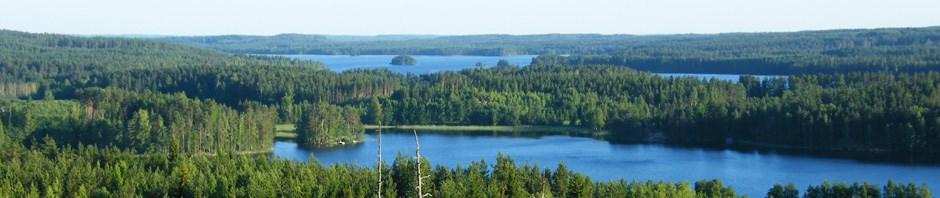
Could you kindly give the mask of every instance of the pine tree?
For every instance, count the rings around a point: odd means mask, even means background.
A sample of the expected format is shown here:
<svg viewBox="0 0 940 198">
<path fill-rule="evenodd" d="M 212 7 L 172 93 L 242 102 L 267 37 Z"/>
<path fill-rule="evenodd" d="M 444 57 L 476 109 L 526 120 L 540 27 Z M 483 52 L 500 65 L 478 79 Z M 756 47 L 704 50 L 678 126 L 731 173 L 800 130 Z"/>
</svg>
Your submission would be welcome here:
<svg viewBox="0 0 940 198">
<path fill-rule="evenodd" d="M 5 131 L 3 121 L 0 121 L 0 147 L 4 146 L 10 141 L 8 136 Z"/>
<path fill-rule="evenodd" d="M 368 113 L 369 118 L 367 121 L 372 124 L 378 124 L 382 122 L 383 121 L 382 117 L 384 116 L 384 112 L 383 111 L 382 106 L 377 97 L 373 96 L 370 100 L 369 112 Z"/>
<path fill-rule="evenodd" d="M 153 144 L 150 139 L 152 135 L 152 126 L 150 123 L 150 115 L 148 110 L 141 109 L 134 113 L 130 121 L 128 121 L 128 125 L 127 130 L 130 134 L 128 138 L 130 139 L 129 145 L 131 144 L 130 148 L 135 148 L 139 151 L 146 151 L 149 145 Z"/>
</svg>

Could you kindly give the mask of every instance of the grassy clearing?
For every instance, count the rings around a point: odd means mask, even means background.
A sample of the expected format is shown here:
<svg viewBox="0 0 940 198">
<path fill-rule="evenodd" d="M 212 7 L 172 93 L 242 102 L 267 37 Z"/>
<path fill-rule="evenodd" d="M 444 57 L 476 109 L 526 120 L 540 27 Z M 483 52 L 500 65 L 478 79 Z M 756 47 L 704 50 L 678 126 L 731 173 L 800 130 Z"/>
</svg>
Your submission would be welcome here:
<svg viewBox="0 0 940 198">
<path fill-rule="evenodd" d="M 275 125 L 275 130 L 279 132 L 291 132 L 296 131 L 296 126 L 293 124 L 279 124 Z"/>
<path fill-rule="evenodd" d="M 495 126 L 473 125 L 405 125 L 389 126 L 367 125 L 366 124 L 365 129 L 376 129 L 380 128 L 385 129 L 421 130 L 441 131 L 468 132 L 496 132 L 519 133 L 569 133 L 589 135 L 601 135 L 606 134 L 606 131 L 580 127 L 562 126 L 533 126 L 529 125 L 511 126 Z"/>
<path fill-rule="evenodd" d="M 276 132 L 275 134 L 275 138 L 285 138 L 292 139 L 297 137 L 297 133 L 291 132 Z"/>
<path fill-rule="evenodd" d="M 275 138 L 292 139 L 297 137 L 296 128 L 297 127 L 293 124 L 279 124 L 275 126 Z"/>
</svg>

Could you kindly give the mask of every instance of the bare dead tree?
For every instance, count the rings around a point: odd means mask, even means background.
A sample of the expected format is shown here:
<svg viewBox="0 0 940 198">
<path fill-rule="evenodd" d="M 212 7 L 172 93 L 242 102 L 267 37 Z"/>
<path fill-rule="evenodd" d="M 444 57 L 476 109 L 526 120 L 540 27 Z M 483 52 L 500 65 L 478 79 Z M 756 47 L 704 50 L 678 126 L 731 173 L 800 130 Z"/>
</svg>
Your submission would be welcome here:
<svg viewBox="0 0 940 198">
<path fill-rule="evenodd" d="M 429 197 L 432 195 L 429 193 L 423 193 L 422 190 L 422 182 L 424 178 L 427 178 L 431 176 L 429 175 L 422 175 L 421 170 L 421 165 L 420 146 L 417 133 L 416 130 L 412 130 L 415 136 L 416 150 L 416 169 L 417 183 L 416 187 L 418 195 L 419 198 Z"/>
<path fill-rule="evenodd" d="M 382 191 L 383 185 L 382 181 L 383 177 L 382 172 L 383 167 L 382 152 L 382 142 L 381 135 L 382 131 L 381 122 L 378 123 L 379 127 L 380 126 L 377 130 L 377 135 L 378 149 L 377 153 L 378 161 L 377 165 L 378 167 L 378 198 L 382 198 Z"/>
</svg>

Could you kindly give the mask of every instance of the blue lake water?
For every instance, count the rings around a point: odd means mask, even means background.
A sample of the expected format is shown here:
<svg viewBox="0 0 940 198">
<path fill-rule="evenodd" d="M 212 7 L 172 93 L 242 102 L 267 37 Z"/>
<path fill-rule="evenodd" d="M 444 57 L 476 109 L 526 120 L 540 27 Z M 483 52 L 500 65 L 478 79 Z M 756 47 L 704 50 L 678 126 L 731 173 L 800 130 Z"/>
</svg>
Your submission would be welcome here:
<svg viewBox="0 0 940 198">
<path fill-rule="evenodd" d="M 820 185 L 823 181 L 838 182 L 866 181 L 877 184 L 884 184 L 890 179 L 896 181 L 930 185 L 932 193 L 940 193 L 940 167 L 883 163 L 868 163 L 859 161 L 796 155 L 672 147 L 652 144 L 612 144 L 606 141 L 589 138 L 554 135 L 531 137 L 496 135 L 437 133 L 419 133 L 423 156 L 427 157 L 432 164 L 453 167 L 459 164 L 466 166 L 469 162 L 484 160 L 492 166 L 498 153 L 509 154 L 518 164 L 536 164 L 543 168 L 555 168 L 558 163 L 566 163 L 570 169 L 583 173 L 598 181 L 621 179 L 632 180 L 659 180 L 691 183 L 705 179 L 721 179 L 737 191 L 753 197 L 763 197 L 774 183 L 795 183 L 803 192 L 808 185 Z M 289 141 L 276 141 L 273 156 L 287 159 L 305 161 L 312 156 L 322 164 L 350 163 L 373 167 L 376 161 L 376 139 L 374 133 L 368 133 L 363 144 L 327 149 L 304 149 Z M 414 155 L 414 136 L 410 133 L 393 133 L 383 133 L 383 155 L 389 164 L 398 153 L 409 156 Z"/>
<path fill-rule="evenodd" d="M 511 64 L 521 66 L 525 66 L 530 64 L 535 55 L 505 56 L 435 56 L 417 55 L 413 56 L 416 60 L 416 65 L 405 66 L 391 65 L 390 62 L 394 55 L 361 55 L 357 56 L 343 55 L 279 55 L 297 59 L 317 61 L 325 64 L 329 70 L 340 72 L 352 69 L 367 68 L 386 68 L 392 71 L 404 73 L 424 74 L 445 71 L 458 71 L 467 68 L 475 68 L 476 63 L 482 63 L 488 67 L 495 66 L 499 60 L 506 60 Z"/>
<path fill-rule="evenodd" d="M 447 71 L 459 71 L 468 68 L 475 68 L 476 63 L 482 63 L 489 67 L 495 66 L 499 60 L 507 60 L 511 64 L 521 66 L 527 66 L 536 55 L 503 56 L 433 56 L 419 55 L 413 56 L 416 60 L 418 64 L 411 66 L 399 66 L 389 64 L 394 55 L 362 55 L 358 56 L 342 55 L 277 55 L 291 58 L 304 60 L 317 61 L 325 64 L 327 68 L 333 71 L 340 72 L 354 69 L 385 68 L 395 72 L 419 74 L 423 74 Z M 733 82 L 737 82 L 740 75 L 728 74 L 703 74 L 681 73 L 656 73 L 656 75 L 667 77 L 692 77 L 704 80 L 716 79 Z M 774 76 L 754 75 L 760 79 L 786 76 Z"/>
</svg>

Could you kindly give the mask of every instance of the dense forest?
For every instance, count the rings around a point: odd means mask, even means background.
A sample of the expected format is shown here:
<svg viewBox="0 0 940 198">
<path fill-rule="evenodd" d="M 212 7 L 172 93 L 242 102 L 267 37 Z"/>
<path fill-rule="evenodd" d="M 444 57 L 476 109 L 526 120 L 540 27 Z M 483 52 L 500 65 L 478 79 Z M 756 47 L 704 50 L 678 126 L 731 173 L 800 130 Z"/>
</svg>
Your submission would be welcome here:
<svg viewBox="0 0 940 198">
<path fill-rule="evenodd" d="M 940 152 L 940 113 L 937 109 L 940 101 L 940 73 L 897 74 L 887 73 L 861 73 L 794 76 L 761 80 L 745 75 L 738 84 L 715 80 L 703 81 L 692 78 L 665 78 L 624 68 L 603 66 L 530 66 L 523 68 L 507 67 L 432 74 L 406 79 L 401 89 L 381 101 L 382 115 L 368 114 L 364 120 L 383 120 L 391 124 L 465 124 L 488 125 L 569 125 L 611 130 L 615 139 L 630 141 L 660 141 L 684 144 L 711 145 L 742 145 L 785 148 L 872 152 L 929 153 L 934 156 Z M 360 105 L 364 108 L 375 106 L 364 100 Z"/>
<path fill-rule="evenodd" d="M 766 74 L 779 75 L 860 71 L 890 71 L 894 72 L 937 71 L 940 65 L 940 27 L 898 28 L 812 31 L 775 33 L 750 33 L 667 35 L 636 36 L 632 35 L 486 35 L 421 37 L 390 39 L 363 37 L 356 39 L 339 39 L 335 36 L 290 34 L 267 37 L 243 36 L 169 37 L 161 40 L 212 48 L 235 53 L 264 54 L 347 54 L 351 55 L 368 54 L 393 55 L 401 54 L 422 55 L 483 55 L 488 56 L 570 54 L 570 57 L 558 56 L 542 57 L 533 63 L 578 65 L 589 64 L 622 65 L 645 71 L 676 73 Z"/>
<path fill-rule="evenodd" d="M 73 74 L 51 75 L 49 70 L 24 70 L 34 76 L 53 76 L 32 81 L 29 77 L 14 77 L 13 81 L 38 84 L 43 93 L 30 94 L 27 98 L 81 99 L 80 90 L 91 87 L 113 87 L 136 92 L 147 91 L 171 94 L 178 93 L 200 100 L 211 100 L 242 111 L 245 103 L 276 109 L 277 123 L 300 123 L 306 105 L 321 103 L 354 108 L 365 124 L 377 124 L 376 120 L 384 120 L 384 124 L 563 125 L 610 130 L 614 141 L 659 142 L 690 145 L 751 146 L 781 149 L 864 152 L 869 153 L 940 154 L 940 102 L 940 74 L 933 72 L 906 73 L 884 72 L 859 72 L 832 74 L 801 75 L 761 80 L 746 76 L 736 83 L 713 80 L 703 81 L 692 78 L 665 78 L 619 66 L 591 65 L 559 65 L 539 64 L 522 68 L 506 66 L 422 75 L 398 74 L 383 70 L 359 70 L 337 73 L 322 70 L 318 64 L 265 57 L 244 57 L 219 55 L 225 60 L 275 61 L 283 65 L 247 64 L 190 66 L 127 68 L 114 64 L 91 74 Z M 3 62 L 20 63 L 29 57 L 10 56 Z M 370 113 L 375 106 L 382 106 L 382 114 Z M 84 82 L 70 81 L 77 75 L 83 75 Z M 27 65 L 4 65 L 11 68 L 32 68 Z M 136 59 L 146 55 L 127 55 L 128 59 Z M 77 54 L 97 54 L 91 49 Z M 79 64 L 94 60 L 75 59 Z M 60 53 L 57 47 L 47 53 Z M 349 123 L 351 118 L 336 118 Z M 57 60 L 64 57 L 48 55 Z M 373 97 L 379 104 L 373 105 Z"/>
<path fill-rule="evenodd" d="M 316 105 L 307 105 L 297 126 L 297 141 L 302 144 L 308 146 L 329 146 L 338 144 L 355 143 L 363 142 L 364 134 L 364 129 L 360 121 L 361 117 L 356 109 L 349 107 L 340 107 L 324 103 L 320 103 Z"/>
<path fill-rule="evenodd" d="M 78 92 L 79 98 L 73 101 L 0 101 L 0 106 L 5 112 L 1 115 L 6 141 L 31 145 L 49 137 L 60 144 L 73 145 L 94 145 L 100 147 L 114 147 L 143 152 L 163 152 L 173 150 L 189 153 L 211 153 L 215 151 L 266 151 L 270 149 L 274 135 L 274 127 L 276 114 L 274 109 L 251 103 L 244 104 L 241 111 L 214 102 L 188 98 L 183 94 L 166 95 L 147 91 L 141 93 L 112 89 L 86 89 Z"/>
<path fill-rule="evenodd" d="M 324 166 L 312 159 L 310 164 L 261 156 L 239 155 L 219 151 L 215 156 L 175 154 L 161 155 L 136 155 L 132 152 L 109 148 L 102 149 L 90 146 L 77 147 L 61 146 L 49 138 L 41 143 L 30 148 L 20 146 L 0 145 L 5 152 L 0 153 L 0 196 L 19 197 L 221 197 L 375 197 L 378 193 L 378 168 L 382 169 L 382 193 L 384 197 L 417 197 L 416 166 L 414 159 L 402 156 L 397 156 L 391 166 L 363 167 L 348 165 Z M 433 197 L 687 197 L 741 197 L 733 188 L 717 180 L 702 180 L 693 184 L 646 181 L 631 181 L 619 180 L 604 182 L 594 182 L 587 176 L 570 171 L 563 163 L 550 170 L 533 165 L 518 165 L 508 156 L 499 156 L 493 165 L 480 161 L 464 167 L 446 168 L 442 166 L 432 167 L 426 161 L 419 166 L 426 175 L 422 180 L 422 191 Z M 865 183 L 846 184 L 842 183 L 808 186 L 802 195 L 806 197 L 932 197 L 927 186 L 889 182 L 882 186 Z M 769 187 L 767 197 L 800 198 L 801 192 L 793 184 Z"/>
<path fill-rule="evenodd" d="M 407 55 L 397 55 L 399 56 L 395 56 L 391 61 L 390 64 L 395 65 L 414 65 L 416 64 L 416 60 L 412 57 Z"/>
<path fill-rule="evenodd" d="M 778 75 L 832 73 L 864 71 L 915 72 L 940 70 L 940 27 L 922 28 L 814 31 L 786 33 L 766 33 L 702 35 L 697 38 L 682 38 L 631 45 L 623 49 L 600 54 L 571 53 L 571 56 L 548 55 L 537 58 L 532 64 L 559 64 L 574 65 L 591 64 L 628 66 L 635 69 L 654 72 L 677 73 L 763 74 Z"/>
<path fill-rule="evenodd" d="M 0 30 L 0 97 L 43 97 L 55 92 L 71 93 L 75 90 L 59 90 L 50 86 L 51 83 L 59 83 L 71 86 L 85 87 L 100 83 L 94 76 L 106 73 L 133 70 L 165 69 L 170 70 L 194 67 L 232 68 L 259 66 L 313 68 L 324 68 L 320 63 L 293 60 L 275 57 L 252 57 L 226 54 L 212 50 L 160 42 L 156 42 L 134 39 L 70 36 L 51 34 L 36 34 L 4 30 Z"/>
<path fill-rule="evenodd" d="M 6 152 L 0 153 L 0 192 L 18 197 L 102 197 L 131 195 L 200 197 L 205 196 L 277 196 L 358 197 L 375 195 L 377 169 L 347 165 L 324 167 L 315 162 L 307 164 L 246 154 L 270 151 L 276 123 L 297 123 L 300 144 L 325 145 L 362 140 L 362 124 L 527 125 L 575 126 L 609 131 L 608 140 L 620 142 L 652 142 L 683 145 L 732 147 L 745 146 L 771 149 L 896 154 L 935 159 L 940 155 L 940 73 L 918 69 L 808 74 L 762 79 L 743 75 L 738 82 L 661 77 L 609 62 L 570 62 L 574 57 L 540 57 L 537 64 L 521 68 L 508 65 L 420 75 L 394 73 L 386 70 L 356 70 L 340 73 L 326 71 L 319 63 L 264 56 L 230 55 L 213 50 L 149 40 L 72 36 L 0 31 L 0 132 L 0 144 Z M 507 157 L 500 157 L 492 167 L 481 162 L 463 168 L 426 167 L 428 192 L 437 197 L 529 197 L 533 196 L 592 197 L 658 196 L 663 197 L 736 197 L 734 190 L 714 180 L 692 184 L 618 181 L 597 182 L 559 166 L 555 171 L 516 165 Z M 929 197 L 926 187 L 889 183 L 882 187 L 869 184 L 824 184 L 807 188 L 804 197 L 862 195 L 892 197 L 902 196 Z M 391 167 L 383 167 L 388 196 L 414 197 L 413 163 L 400 156 Z M 796 197 L 800 194 L 796 187 L 780 185 L 769 190 L 768 196 Z M 928 28 L 898 31 L 932 31 Z"/>
</svg>

